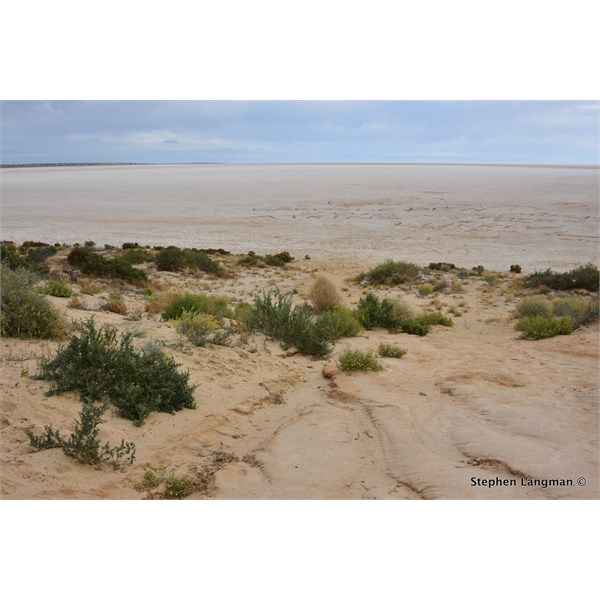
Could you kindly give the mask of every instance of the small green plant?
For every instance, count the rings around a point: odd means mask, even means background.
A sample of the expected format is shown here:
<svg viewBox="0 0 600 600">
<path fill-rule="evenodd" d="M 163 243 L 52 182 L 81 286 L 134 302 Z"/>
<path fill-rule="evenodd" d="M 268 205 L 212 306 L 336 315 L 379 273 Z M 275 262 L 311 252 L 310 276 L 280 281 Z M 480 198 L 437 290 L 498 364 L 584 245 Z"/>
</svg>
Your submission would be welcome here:
<svg viewBox="0 0 600 600">
<path fill-rule="evenodd" d="M 400 358 L 406 354 L 407 354 L 407 350 L 395 345 L 385 344 L 381 343 L 378 349 L 378 354 L 383 357 L 394 358 Z"/>
<path fill-rule="evenodd" d="M 177 476 L 172 473 L 166 478 L 165 499 L 182 499 L 188 496 L 196 490 L 196 485 L 194 480 L 190 477 L 185 475 L 181 476 Z"/>
<path fill-rule="evenodd" d="M 108 408 L 108 403 L 97 405 L 85 402 L 80 412 L 80 419 L 75 421 L 74 430 L 68 439 L 63 438 L 58 430 L 53 430 L 51 425 L 46 425 L 42 435 L 36 436 L 29 430 L 25 431 L 32 446 L 39 450 L 54 448 L 61 448 L 65 454 L 83 464 L 90 464 L 108 463 L 116 469 L 124 462 L 131 464 L 135 461 L 135 444 L 122 440 L 120 445 L 111 447 L 108 442 L 102 447 L 98 438 L 99 431 L 98 427 L 104 414 Z"/>
<path fill-rule="evenodd" d="M 418 287 L 418 292 L 420 296 L 427 296 L 431 294 L 434 290 L 433 286 L 430 284 L 424 284 Z"/>
<path fill-rule="evenodd" d="M 498 281 L 498 276 L 495 274 L 491 273 L 487 273 L 484 277 L 484 281 L 489 285 L 491 286 L 495 285 Z"/>
<path fill-rule="evenodd" d="M 518 321 L 515 326 L 516 330 L 521 332 L 521 339 L 531 339 L 536 340 L 554 337 L 560 335 L 570 335 L 574 329 L 573 319 L 569 316 L 557 317 L 542 314 L 523 318 Z"/>
<path fill-rule="evenodd" d="M 428 268 L 432 270 L 447 272 L 452 271 L 458 269 L 453 263 L 439 262 L 434 263 L 429 263 Z"/>
<path fill-rule="evenodd" d="M 53 305 L 38 287 L 39 276 L 30 270 L 20 267 L 13 269 L 3 262 L 0 267 L 1 281 L 1 296 L 0 329 L 3 337 L 12 337 L 42 339 L 63 339 L 67 333 L 67 324 Z"/>
<path fill-rule="evenodd" d="M 50 279 L 46 282 L 45 291 L 46 294 L 56 297 L 68 298 L 73 295 L 73 290 L 67 283 L 57 280 Z"/>
<path fill-rule="evenodd" d="M 204 313 L 221 318 L 225 317 L 230 318 L 234 315 L 228 305 L 228 298 L 224 296 L 215 296 L 213 297 L 202 294 L 187 294 L 175 296 L 161 312 L 161 317 L 165 320 L 171 320 L 176 319 L 182 316 L 184 312 Z"/>
<path fill-rule="evenodd" d="M 433 286 L 433 291 L 436 292 L 441 292 L 445 290 L 449 287 L 449 283 L 446 279 L 442 278 L 442 279 L 437 280 Z"/>
<path fill-rule="evenodd" d="M 140 284 L 148 280 L 144 272 L 133 267 L 121 258 L 108 259 L 103 256 L 90 247 L 83 247 L 79 246 L 72 249 L 67 258 L 68 262 L 72 265 L 80 268 L 83 273 L 103 277 L 109 277 L 122 279 L 130 283 Z"/>
<path fill-rule="evenodd" d="M 171 322 L 179 335 L 197 346 L 203 347 L 208 343 L 219 345 L 225 345 L 233 333 L 233 329 L 224 325 L 223 320 L 208 314 L 204 314 L 188 311 L 184 311 L 180 317 Z"/>
<path fill-rule="evenodd" d="M 567 316 L 571 317 L 576 328 L 589 323 L 599 318 L 599 298 L 596 296 L 589 299 L 574 297 L 562 297 L 553 299 L 552 304 L 552 311 L 555 316 L 560 317 Z"/>
<path fill-rule="evenodd" d="M 135 489 L 139 491 L 147 490 L 151 490 L 157 487 L 165 478 L 165 474 L 163 469 L 146 469 L 141 481 L 135 484 Z"/>
<path fill-rule="evenodd" d="M 322 333 L 323 337 L 332 341 L 336 340 L 343 337 L 352 337 L 360 333 L 363 329 L 353 311 L 339 304 L 334 304 L 318 316 L 315 323 L 316 329 Z"/>
<path fill-rule="evenodd" d="M 337 363 L 338 368 L 342 371 L 380 371 L 384 369 L 383 365 L 380 363 L 371 351 L 363 352 L 359 350 L 345 349 L 338 358 Z"/>
<path fill-rule="evenodd" d="M 80 333 L 72 336 L 67 346 L 60 347 L 52 361 L 43 359 L 40 363 L 40 379 L 51 380 L 53 384 L 47 394 L 53 395 L 72 390 L 79 390 L 82 399 L 93 401 L 105 399 L 115 406 L 119 415 L 132 420 L 138 425 L 153 411 L 174 413 L 184 408 L 195 408 L 194 395 L 195 386 L 188 385 L 189 373 L 178 373 L 178 365 L 172 358 L 165 355 L 158 344 L 148 343 L 138 351 L 132 346 L 133 332 L 128 332 L 118 337 L 116 328 L 107 325 L 97 328 L 92 317 L 81 325 Z"/>
<path fill-rule="evenodd" d="M 420 322 L 429 325 L 439 325 L 447 327 L 452 327 L 453 323 L 452 319 L 444 315 L 440 312 L 423 312 L 415 318 Z"/>
<path fill-rule="evenodd" d="M 419 273 L 419 267 L 411 262 L 389 260 L 360 275 L 356 278 L 359 283 L 365 281 L 372 284 L 394 286 L 405 283 L 409 283 L 415 280 Z"/>
</svg>

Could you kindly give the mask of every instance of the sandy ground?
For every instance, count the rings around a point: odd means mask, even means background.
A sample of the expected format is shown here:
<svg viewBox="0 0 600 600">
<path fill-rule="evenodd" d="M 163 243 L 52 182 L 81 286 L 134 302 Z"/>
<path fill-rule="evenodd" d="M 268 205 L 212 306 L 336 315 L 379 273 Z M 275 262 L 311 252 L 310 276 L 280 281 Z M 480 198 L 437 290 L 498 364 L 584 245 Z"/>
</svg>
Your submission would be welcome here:
<svg viewBox="0 0 600 600">
<path fill-rule="evenodd" d="M 74 392 L 46 398 L 49 382 L 32 379 L 40 356 L 53 356 L 57 343 L 2 339 L 2 382 L 0 440 L 1 496 L 12 499 L 128 499 L 159 498 L 162 490 L 138 491 L 135 487 L 149 467 L 192 477 L 199 487 L 190 499 L 584 499 L 599 498 L 598 323 L 577 330 L 571 335 L 539 341 L 519 340 L 511 314 L 520 298 L 516 282 L 525 275 L 504 274 L 495 286 L 476 276 L 462 282 L 463 291 L 422 298 L 413 290 L 377 290 L 379 295 L 403 299 L 417 309 L 439 302 L 443 313 L 453 307 L 460 311 L 452 328 L 436 327 L 425 338 L 376 330 L 338 341 L 330 358 L 317 360 L 283 351 L 278 343 L 258 334 L 230 345 L 199 348 L 180 343 L 171 325 L 143 312 L 144 297 L 133 289 L 124 294 L 129 310 L 143 314 L 139 322 L 97 309 L 110 288 L 94 296 L 82 295 L 89 310 L 67 309 L 67 299 L 52 299 L 72 319 L 82 320 L 93 314 L 97 321 L 144 332 L 143 339 L 162 339 L 183 369 L 189 369 L 196 391 L 197 409 L 170 414 L 152 414 L 141 428 L 108 413 L 101 427 L 101 440 L 119 443 L 123 438 L 136 444 L 137 462 L 120 470 L 82 466 L 57 449 L 36 452 L 30 447 L 24 430 L 41 431 L 45 423 L 69 432 L 81 406 Z M 230 295 L 236 301 L 249 299 L 253 290 L 276 284 L 283 290 L 297 290 L 299 299 L 306 295 L 316 276 L 324 273 L 336 284 L 348 306 L 353 306 L 366 290 L 349 279 L 365 268 L 361 262 L 345 259 L 299 258 L 284 269 L 242 270 L 232 279 L 153 273 L 151 277 L 165 287 Z M 366 374 L 347 374 L 336 371 L 335 359 L 345 347 L 376 350 L 380 342 L 395 343 L 409 350 L 402 359 L 384 359 L 385 371 Z M 572 486 L 521 485 L 535 479 L 572 479 Z M 476 480 L 514 480 L 516 485 L 494 486 L 472 485 Z M 64 252 L 51 259 L 53 269 L 64 266 Z"/>
</svg>

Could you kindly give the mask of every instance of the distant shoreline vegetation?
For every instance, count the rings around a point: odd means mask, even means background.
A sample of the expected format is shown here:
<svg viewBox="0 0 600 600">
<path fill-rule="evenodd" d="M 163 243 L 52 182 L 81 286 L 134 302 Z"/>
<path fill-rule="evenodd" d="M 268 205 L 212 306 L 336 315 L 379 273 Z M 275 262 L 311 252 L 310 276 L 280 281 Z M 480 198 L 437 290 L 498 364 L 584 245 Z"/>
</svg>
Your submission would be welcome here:
<svg viewBox="0 0 600 600">
<path fill-rule="evenodd" d="M 47 163 L 33 163 L 11 164 L 6 164 L 0 163 L 0 168 L 24 168 L 47 167 L 68 167 L 91 166 L 147 166 L 169 164 L 222 164 L 215 162 L 205 162 L 179 163 L 156 163 L 134 162 L 69 162 Z"/>
</svg>

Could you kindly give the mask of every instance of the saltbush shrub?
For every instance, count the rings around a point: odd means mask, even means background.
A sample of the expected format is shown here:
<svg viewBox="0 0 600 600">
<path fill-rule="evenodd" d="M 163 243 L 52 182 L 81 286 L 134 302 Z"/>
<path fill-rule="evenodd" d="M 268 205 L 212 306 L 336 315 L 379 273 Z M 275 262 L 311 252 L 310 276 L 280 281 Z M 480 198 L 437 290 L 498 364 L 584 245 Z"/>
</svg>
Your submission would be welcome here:
<svg viewBox="0 0 600 600">
<path fill-rule="evenodd" d="M 324 356 L 332 350 L 330 340 L 325 337 L 325 332 L 321 332 L 316 325 L 310 313 L 308 305 L 292 306 L 291 293 L 284 294 L 276 289 L 265 291 L 261 294 L 256 294 L 254 298 L 254 305 L 248 321 L 251 328 L 262 333 L 296 347 L 300 353 L 317 356 Z"/>
<path fill-rule="evenodd" d="M 570 316 L 556 317 L 548 315 L 539 314 L 520 319 L 515 325 L 515 329 L 521 332 L 521 338 L 538 340 L 552 337 L 560 335 L 570 335 L 574 329 L 573 319 Z"/>
<path fill-rule="evenodd" d="M 351 337 L 355 336 L 363 329 L 353 311 L 339 304 L 334 304 L 318 316 L 315 323 L 316 328 L 324 338 L 333 341 L 343 337 Z"/>
<path fill-rule="evenodd" d="M 127 332 L 119 337 L 115 328 L 107 325 L 96 328 L 94 318 L 89 318 L 82 326 L 81 332 L 72 336 L 68 344 L 60 348 L 53 360 L 41 360 L 39 377 L 53 382 L 48 395 L 58 394 L 65 391 L 78 390 L 83 399 L 93 401 L 106 399 L 114 406 L 120 416 L 132 420 L 139 425 L 153 411 L 173 413 L 184 408 L 195 408 L 194 395 L 195 386 L 189 385 L 189 373 L 181 373 L 177 371 L 178 364 L 170 357 L 166 356 L 157 344 L 147 344 L 137 351 L 132 344 L 133 332 Z"/>
<path fill-rule="evenodd" d="M 374 293 L 368 293 L 359 300 L 357 307 L 357 318 L 364 328 L 368 330 L 380 327 L 387 328 L 390 332 L 397 331 L 402 321 L 394 315 L 394 303 L 387 299 L 380 300 Z"/>
<path fill-rule="evenodd" d="M 155 255 L 148 250 L 143 248 L 127 248 L 119 251 L 116 257 L 124 261 L 130 265 L 134 265 L 153 260 L 154 256 Z"/>
<path fill-rule="evenodd" d="M 65 337 L 67 332 L 67 325 L 57 310 L 43 293 L 43 290 L 38 287 L 39 277 L 33 272 L 21 267 L 12 270 L 5 262 L 0 266 L 1 280 L 1 309 L 0 316 L 1 332 L 3 337 L 12 337 L 42 339 L 61 339 Z"/>
<path fill-rule="evenodd" d="M 575 297 L 562 297 L 553 299 L 552 304 L 552 310 L 554 315 L 558 317 L 569 316 L 573 321 L 575 328 L 589 323 L 599 318 L 599 298 L 597 296 L 588 299 Z"/>
<path fill-rule="evenodd" d="M 209 343 L 217 345 L 225 345 L 233 333 L 233 329 L 225 325 L 222 319 L 209 314 L 204 314 L 184 310 L 181 316 L 171 322 L 179 335 L 197 346 L 202 347 Z"/>
<path fill-rule="evenodd" d="M 71 287 L 66 283 L 62 281 L 50 279 L 46 282 L 45 289 L 45 294 L 56 297 L 68 298 L 73 295 L 73 291 Z"/>
<path fill-rule="evenodd" d="M 41 263 L 45 262 L 48 258 L 56 254 L 58 250 L 53 246 L 47 246 L 45 247 L 41 247 L 33 248 L 29 249 L 28 254 L 28 259 L 35 263 Z"/>
<path fill-rule="evenodd" d="M 220 264 L 212 259 L 206 252 L 194 249 L 181 249 L 172 245 L 156 253 L 155 259 L 158 270 L 175 272 L 186 268 L 203 271 L 212 274 L 218 274 L 221 270 Z"/>
<path fill-rule="evenodd" d="M 226 317 L 230 318 L 234 315 L 228 305 L 228 298 L 224 296 L 210 296 L 203 294 L 187 294 L 175 296 L 161 312 L 161 317 L 165 320 L 172 320 L 181 317 L 185 311 L 193 313 L 204 313 L 218 317 Z"/>
<path fill-rule="evenodd" d="M 407 354 L 407 350 L 398 346 L 387 344 L 381 343 L 378 349 L 378 354 L 383 357 L 396 358 L 400 358 Z"/>
<path fill-rule="evenodd" d="M 83 273 L 103 277 L 108 277 L 119 278 L 131 283 L 137 284 L 147 281 L 147 275 L 142 271 L 135 268 L 120 258 L 108 259 L 103 256 L 90 247 L 76 247 L 72 249 L 67 258 L 68 262 L 72 265 L 80 268 Z"/>
<path fill-rule="evenodd" d="M 338 358 L 337 363 L 338 368 L 342 371 L 380 371 L 384 369 L 384 367 L 371 351 L 364 352 L 359 350 L 345 349 Z"/>
<path fill-rule="evenodd" d="M 389 260 L 371 269 L 367 273 L 360 274 L 357 278 L 358 282 L 366 281 L 372 284 L 393 286 L 414 281 L 417 277 L 419 273 L 419 267 L 411 262 Z"/>
<path fill-rule="evenodd" d="M 11 269 L 17 269 L 19 268 L 38 273 L 47 271 L 47 266 L 33 262 L 27 257 L 21 255 L 14 244 L 2 242 L 0 245 L 0 260 Z"/>
<path fill-rule="evenodd" d="M 521 301 L 516 308 L 516 312 L 519 317 L 526 317 L 540 315 L 544 315 L 549 316 L 552 311 L 552 306 L 548 300 L 537 298 L 532 298 Z"/>
<path fill-rule="evenodd" d="M 556 273 L 549 269 L 543 272 L 535 272 L 526 278 L 525 283 L 525 287 L 532 288 L 543 286 L 556 290 L 560 290 L 583 289 L 594 292 L 598 292 L 600 288 L 600 274 L 597 267 L 591 263 L 563 273 Z"/>
</svg>

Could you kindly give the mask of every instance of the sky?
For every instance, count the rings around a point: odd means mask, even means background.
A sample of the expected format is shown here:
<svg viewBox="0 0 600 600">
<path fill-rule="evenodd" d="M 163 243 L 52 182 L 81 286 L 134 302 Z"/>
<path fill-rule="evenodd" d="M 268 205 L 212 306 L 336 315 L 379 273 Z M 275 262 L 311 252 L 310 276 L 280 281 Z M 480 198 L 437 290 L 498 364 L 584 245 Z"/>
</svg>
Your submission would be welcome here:
<svg viewBox="0 0 600 600">
<path fill-rule="evenodd" d="M 3 164 L 63 162 L 131 162 L 154 163 L 200 162 L 250 163 L 321 162 L 385 162 L 598 164 L 600 101 L 227 101 L 12 101 L 0 102 L 0 157 Z"/>
</svg>

